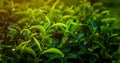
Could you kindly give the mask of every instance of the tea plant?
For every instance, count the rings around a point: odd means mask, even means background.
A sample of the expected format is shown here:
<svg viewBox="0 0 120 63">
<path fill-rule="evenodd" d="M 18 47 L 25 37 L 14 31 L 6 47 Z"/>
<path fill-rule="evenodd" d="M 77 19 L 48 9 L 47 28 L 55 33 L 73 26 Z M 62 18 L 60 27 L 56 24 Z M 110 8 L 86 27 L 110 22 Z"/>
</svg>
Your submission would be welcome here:
<svg viewBox="0 0 120 63">
<path fill-rule="evenodd" d="M 96 3 L 92 5 L 88 1 L 84 0 L 80 1 L 78 6 L 74 5 L 68 6 L 59 0 L 55 0 L 55 2 L 51 0 L 47 1 L 37 0 L 39 1 L 33 1 L 33 0 L 28 2 L 27 0 L 21 1 L 18 0 L 19 2 L 13 0 L 9 1 L 5 1 L 3 0 L 0 8 L 0 31 L 0 62 L 3 63 L 53 63 L 57 63 L 55 62 L 62 63 L 103 63 L 118 63 L 120 62 L 119 58 L 120 54 L 120 49 L 119 45 L 120 37 L 119 29 L 113 29 L 115 28 L 111 26 L 115 20 L 115 18 L 112 18 L 109 11 L 103 6 L 102 7 L 102 3 Z"/>
</svg>

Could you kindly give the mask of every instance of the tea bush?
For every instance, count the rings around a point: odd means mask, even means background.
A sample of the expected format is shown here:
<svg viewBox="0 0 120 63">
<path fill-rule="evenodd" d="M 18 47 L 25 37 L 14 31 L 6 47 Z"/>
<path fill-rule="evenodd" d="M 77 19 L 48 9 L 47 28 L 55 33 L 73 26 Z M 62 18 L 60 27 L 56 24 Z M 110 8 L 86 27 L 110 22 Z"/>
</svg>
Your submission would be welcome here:
<svg viewBox="0 0 120 63">
<path fill-rule="evenodd" d="M 22 1 L 20 0 L 14 1 L 16 0 L 1 0 L 0 3 L 0 55 L 0 63 L 119 63 L 120 61 L 120 34 L 119 29 L 114 29 L 114 27 L 112 27 L 112 25 L 116 19 L 111 17 L 110 12 L 101 4 L 103 3 L 96 3 L 92 5 L 88 1 L 84 0 L 80 0 L 79 5 L 75 5 L 67 6 L 63 1 L 57 0 L 49 0 L 45 1 L 41 0 L 29 0 L 31 1 L 26 0 Z"/>
</svg>

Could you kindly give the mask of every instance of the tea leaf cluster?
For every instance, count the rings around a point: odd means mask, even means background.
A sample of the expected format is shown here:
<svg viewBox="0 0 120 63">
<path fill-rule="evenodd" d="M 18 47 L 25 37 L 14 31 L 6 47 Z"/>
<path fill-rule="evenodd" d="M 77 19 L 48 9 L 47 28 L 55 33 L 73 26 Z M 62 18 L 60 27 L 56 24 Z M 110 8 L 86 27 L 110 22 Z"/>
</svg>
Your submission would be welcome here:
<svg viewBox="0 0 120 63">
<path fill-rule="evenodd" d="M 63 2 L 59 0 L 46 0 L 48 1 L 40 0 L 29 0 L 31 1 L 26 0 L 20 1 L 22 0 L 1 0 L 0 3 L 0 55 L 0 63 L 119 63 L 120 61 L 120 34 L 119 29 L 114 29 L 114 27 L 112 27 L 112 25 L 116 19 L 111 17 L 110 12 L 101 4 L 103 3 L 96 3 L 92 5 L 86 0 L 81 0 L 78 5 L 73 5 L 69 6 L 67 5 Z"/>
</svg>

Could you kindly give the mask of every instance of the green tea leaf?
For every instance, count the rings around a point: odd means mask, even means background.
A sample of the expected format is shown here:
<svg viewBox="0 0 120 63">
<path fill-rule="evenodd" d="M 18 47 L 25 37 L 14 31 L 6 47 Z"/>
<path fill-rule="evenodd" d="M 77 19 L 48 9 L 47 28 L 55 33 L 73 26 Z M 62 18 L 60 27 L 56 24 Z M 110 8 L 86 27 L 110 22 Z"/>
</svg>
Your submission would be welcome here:
<svg viewBox="0 0 120 63">
<path fill-rule="evenodd" d="M 71 53 L 69 54 L 68 54 L 66 58 L 69 59 L 69 58 L 76 59 L 77 59 L 77 54 L 73 54 Z"/>
<path fill-rule="evenodd" d="M 72 17 L 69 15 L 64 15 L 63 17 L 64 19 Z"/>
<path fill-rule="evenodd" d="M 29 36 L 31 32 L 29 29 L 25 29 L 21 30 L 21 33 Z"/>
<path fill-rule="evenodd" d="M 28 40 L 28 41 L 23 42 L 19 44 L 16 48 L 16 50 L 20 50 L 22 52 L 20 53 L 26 52 L 33 55 L 35 57 L 36 57 L 36 53 L 35 52 L 32 48 L 28 47 L 25 46 L 32 40 Z"/>
<path fill-rule="evenodd" d="M 35 57 L 36 57 L 36 53 L 32 48 L 28 47 L 24 47 L 24 49 L 23 50 L 19 49 L 18 50 L 28 53 L 34 56 Z"/>
<path fill-rule="evenodd" d="M 59 26 L 67 27 L 68 26 L 62 23 L 55 23 L 57 24 L 53 24 L 52 27 Z"/>
<path fill-rule="evenodd" d="M 39 41 L 34 37 L 33 38 L 34 40 L 38 47 L 39 47 L 40 51 L 42 51 L 42 49 Z"/>
<path fill-rule="evenodd" d="M 102 22 L 104 22 L 108 23 L 114 21 L 116 21 L 116 18 L 106 18 L 102 19 Z"/>
<path fill-rule="evenodd" d="M 72 24 L 73 19 L 71 19 L 66 22 L 67 28 L 68 29 L 69 29 L 71 24 Z"/>
<path fill-rule="evenodd" d="M 38 29 L 42 32 L 45 33 L 45 28 L 43 26 L 39 25 L 33 25 L 35 26 L 31 26 L 30 29 Z"/>
<path fill-rule="evenodd" d="M 55 54 L 51 54 L 49 59 L 48 60 L 49 63 L 51 60 L 57 59 L 61 56 Z"/>
<path fill-rule="evenodd" d="M 60 54 L 63 58 L 64 56 L 64 55 L 59 49 L 55 48 L 50 48 L 48 49 L 43 51 L 43 54 L 48 53 L 53 53 Z"/>
<path fill-rule="evenodd" d="M 23 52 L 25 52 L 31 54 L 35 57 L 36 57 L 36 53 L 32 48 L 28 47 L 24 47 Z"/>
<path fill-rule="evenodd" d="M 46 31 L 48 27 L 49 29 L 50 23 L 45 23 L 44 26 L 44 27 Z"/>
<path fill-rule="evenodd" d="M 63 37 L 61 42 L 59 46 L 61 48 L 66 42 L 68 38 L 69 37 Z"/>
<path fill-rule="evenodd" d="M 101 14 L 105 14 L 110 15 L 110 11 L 106 10 L 106 11 L 101 12 Z"/>
<path fill-rule="evenodd" d="M 58 0 L 53 4 L 52 9 L 53 10 L 54 10 L 56 6 L 59 2 L 59 0 Z"/>
<path fill-rule="evenodd" d="M 49 20 L 48 16 L 44 15 L 46 19 L 48 22 L 49 24 L 50 22 L 50 18 Z"/>
<path fill-rule="evenodd" d="M 79 27 L 77 26 L 79 25 L 75 24 L 71 26 L 70 31 L 70 32 L 74 33 L 72 32 L 76 32 L 74 31 Z"/>
<path fill-rule="evenodd" d="M 102 43 L 95 41 L 93 42 L 98 45 L 104 49 L 106 49 L 104 45 Z"/>
<path fill-rule="evenodd" d="M 30 39 L 31 38 L 38 34 L 39 33 L 33 33 L 30 35 Z"/>
<path fill-rule="evenodd" d="M 16 23 L 21 24 L 29 21 L 29 18 L 23 18 Z"/>
<path fill-rule="evenodd" d="M 78 38 L 77 36 L 77 40 L 79 40 L 84 37 L 84 33 L 79 33 Z"/>
<path fill-rule="evenodd" d="M 30 33 L 32 32 L 28 29 L 25 29 L 21 30 L 21 33 L 25 31 L 28 33 Z"/>
<path fill-rule="evenodd" d="M 28 40 L 28 41 L 21 42 L 16 48 L 16 50 L 21 50 L 22 47 L 30 42 L 32 40 Z"/>
<path fill-rule="evenodd" d="M 104 4 L 100 2 L 98 2 L 94 4 L 93 7 L 98 6 L 102 6 Z"/>
</svg>

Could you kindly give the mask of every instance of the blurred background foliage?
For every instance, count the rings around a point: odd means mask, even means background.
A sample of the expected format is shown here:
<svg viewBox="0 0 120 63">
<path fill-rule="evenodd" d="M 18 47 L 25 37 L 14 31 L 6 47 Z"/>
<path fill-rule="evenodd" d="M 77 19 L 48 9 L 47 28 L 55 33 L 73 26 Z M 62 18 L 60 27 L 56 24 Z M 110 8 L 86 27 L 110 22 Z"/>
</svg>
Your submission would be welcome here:
<svg viewBox="0 0 120 63">
<path fill-rule="evenodd" d="M 106 9 L 110 10 L 111 13 L 113 17 L 115 17 L 117 19 L 116 22 L 115 21 L 113 27 L 118 29 L 119 27 L 120 29 L 120 24 L 119 26 L 120 22 L 120 17 L 119 19 L 120 15 L 120 0 L 88 0 L 92 3 L 90 4 L 94 4 L 96 2 L 102 2 L 103 4 L 106 8 Z M 74 5 L 78 4 L 78 1 L 80 0 L 74 0 L 74 3 L 73 0 L 61 0 L 64 1 L 66 5 L 70 5 L 74 4 Z"/>
<path fill-rule="evenodd" d="M 119 26 L 120 22 L 120 17 L 119 19 L 120 15 L 120 0 L 100 0 L 100 2 L 103 2 L 104 6 L 108 8 L 106 9 L 109 9 L 111 12 L 112 16 L 117 18 L 117 22 L 114 23 L 114 27 L 116 28 L 120 28 L 120 24 Z"/>
</svg>

